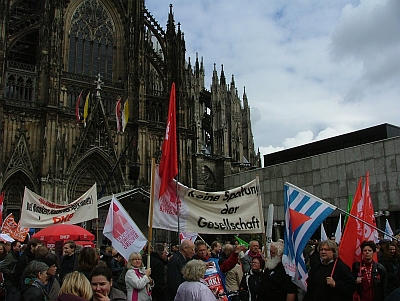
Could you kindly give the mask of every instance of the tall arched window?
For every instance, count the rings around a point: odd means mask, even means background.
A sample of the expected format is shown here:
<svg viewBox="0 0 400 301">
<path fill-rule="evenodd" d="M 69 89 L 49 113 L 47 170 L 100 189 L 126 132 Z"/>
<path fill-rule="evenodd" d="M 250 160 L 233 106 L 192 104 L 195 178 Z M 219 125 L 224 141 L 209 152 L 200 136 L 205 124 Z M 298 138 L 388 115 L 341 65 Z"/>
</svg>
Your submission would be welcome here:
<svg viewBox="0 0 400 301">
<path fill-rule="evenodd" d="M 100 73 L 106 80 L 112 80 L 113 53 L 114 39 L 113 34 L 115 27 L 112 19 L 108 11 L 99 0 L 86 0 L 75 11 L 72 18 L 70 33 L 70 47 L 68 65 L 68 72 L 93 77 Z"/>
</svg>

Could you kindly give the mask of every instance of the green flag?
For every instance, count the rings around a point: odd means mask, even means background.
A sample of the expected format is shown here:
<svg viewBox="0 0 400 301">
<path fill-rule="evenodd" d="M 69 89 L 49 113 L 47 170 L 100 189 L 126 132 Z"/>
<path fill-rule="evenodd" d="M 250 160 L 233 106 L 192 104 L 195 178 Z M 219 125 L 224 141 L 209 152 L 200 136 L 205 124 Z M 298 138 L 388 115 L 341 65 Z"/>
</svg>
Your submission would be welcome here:
<svg viewBox="0 0 400 301">
<path fill-rule="evenodd" d="M 351 195 L 349 195 L 348 200 L 347 209 L 347 213 L 350 213 L 353 201 L 353 196 Z M 345 218 L 343 228 L 346 226 L 349 215 L 346 215 Z"/>
<path fill-rule="evenodd" d="M 248 243 L 236 236 L 235 237 L 237 241 L 238 241 L 240 245 L 243 245 L 247 247 L 248 248 L 249 247 L 249 243 Z"/>
</svg>

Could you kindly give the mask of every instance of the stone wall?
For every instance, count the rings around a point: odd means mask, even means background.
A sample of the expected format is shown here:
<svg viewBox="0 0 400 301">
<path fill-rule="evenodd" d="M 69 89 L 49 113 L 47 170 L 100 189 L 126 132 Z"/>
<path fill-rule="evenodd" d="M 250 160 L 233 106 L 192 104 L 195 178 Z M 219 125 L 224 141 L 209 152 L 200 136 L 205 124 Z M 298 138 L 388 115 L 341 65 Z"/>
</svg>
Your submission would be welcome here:
<svg viewBox="0 0 400 301">
<path fill-rule="evenodd" d="M 365 178 L 366 171 L 370 172 L 370 191 L 375 213 L 382 211 L 381 217 L 377 219 L 377 226 L 382 229 L 387 217 L 393 230 L 400 228 L 400 137 L 396 137 L 371 143 L 292 161 L 225 177 L 224 181 L 225 189 L 228 189 L 239 186 L 259 176 L 263 202 L 264 216 L 267 217 L 269 203 L 274 205 L 274 221 L 284 221 L 284 200 L 283 189 L 284 183 L 288 182 L 344 210 L 347 209 L 348 199 L 354 196 L 360 176 Z M 331 215 L 335 218 L 340 214 L 337 210 Z M 391 214 L 385 216 L 385 210 Z"/>
</svg>

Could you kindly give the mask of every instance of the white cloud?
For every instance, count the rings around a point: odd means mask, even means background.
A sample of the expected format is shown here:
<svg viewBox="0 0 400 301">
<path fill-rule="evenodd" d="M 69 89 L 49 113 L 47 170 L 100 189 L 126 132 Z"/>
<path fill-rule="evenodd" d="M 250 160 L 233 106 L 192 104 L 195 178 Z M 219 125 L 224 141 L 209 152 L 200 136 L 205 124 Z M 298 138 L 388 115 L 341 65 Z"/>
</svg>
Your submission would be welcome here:
<svg viewBox="0 0 400 301">
<path fill-rule="evenodd" d="M 228 83 L 234 73 L 236 86 L 241 96 L 245 85 L 252 116 L 252 127 L 256 148 L 260 148 L 261 154 L 299 145 L 383 123 L 400 124 L 400 87 L 398 83 L 400 79 L 400 30 L 398 14 L 400 10 L 400 0 L 379 0 L 291 1 L 287 0 L 273 1 L 256 0 L 245 3 L 239 0 L 199 1 L 176 0 L 173 9 L 175 21 L 181 23 L 181 29 L 185 34 L 187 54 L 194 61 L 197 51 L 204 61 L 206 86 L 209 90 L 214 62 L 220 75 L 222 63 Z M 169 0 L 146 0 L 146 6 L 165 29 L 169 9 Z"/>
</svg>

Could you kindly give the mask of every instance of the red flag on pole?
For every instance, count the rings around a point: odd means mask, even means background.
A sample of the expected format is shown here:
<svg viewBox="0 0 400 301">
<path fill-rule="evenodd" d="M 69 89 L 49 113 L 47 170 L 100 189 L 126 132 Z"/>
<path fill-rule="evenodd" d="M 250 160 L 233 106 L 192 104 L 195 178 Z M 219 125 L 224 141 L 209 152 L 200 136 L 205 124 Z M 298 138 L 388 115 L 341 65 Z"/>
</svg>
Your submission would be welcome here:
<svg viewBox="0 0 400 301">
<path fill-rule="evenodd" d="M 159 195 L 160 197 L 163 195 L 169 184 L 178 174 L 177 149 L 176 128 L 176 107 L 175 86 L 173 81 L 171 89 L 167 123 L 166 132 L 162 147 L 162 155 L 159 168 L 159 174 L 161 178 L 161 182 Z"/>
<path fill-rule="evenodd" d="M 366 176 L 366 181 L 363 194 L 362 182 L 362 178 L 360 178 L 350 213 L 350 214 L 359 218 L 361 220 L 358 220 L 350 216 L 349 217 L 346 225 L 344 231 L 339 248 L 339 256 L 345 264 L 346 263 L 351 269 L 354 262 L 360 262 L 362 259 L 362 253 L 360 247 L 361 243 L 365 240 L 371 240 L 376 242 L 375 235 L 377 231 L 368 225 L 369 223 L 376 228 L 375 218 L 369 191 L 369 172 Z"/>
<path fill-rule="evenodd" d="M 83 91 L 81 91 L 78 97 L 76 104 L 76 117 L 77 123 L 80 123 L 80 117 L 79 110 L 80 102 L 82 94 Z"/>
<path fill-rule="evenodd" d="M 369 172 L 367 172 L 366 177 L 364 189 L 364 222 L 365 220 L 367 224 L 363 223 L 364 228 L 363 229 L 364 236 L 364 240 L 368 240 L 372 241 L 376 243 L 379 239 L 378 235 L 378 231 L 368 225 L 369 224 L 376 228 L 376 221 L 371 197 L 370 193 L 369 182 Z M 375 262 L 378 262 L 378 258 L 377 253 L 374 253 L 374 257 L 373 258 Z"/>
</svg>

